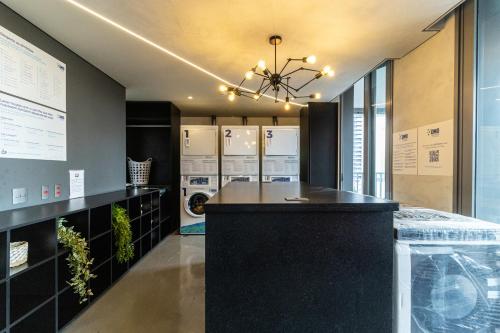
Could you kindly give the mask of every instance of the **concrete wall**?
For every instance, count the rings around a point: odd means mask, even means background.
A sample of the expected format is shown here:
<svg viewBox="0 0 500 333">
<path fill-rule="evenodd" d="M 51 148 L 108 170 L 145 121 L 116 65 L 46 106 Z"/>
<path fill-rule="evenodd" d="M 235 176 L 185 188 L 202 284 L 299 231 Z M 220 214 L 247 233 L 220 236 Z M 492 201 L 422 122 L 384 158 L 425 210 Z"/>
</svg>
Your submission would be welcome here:
<svg viewBox="0 0 500 333">
<path fill-rule="evenodd" d="M 444 28 L 430 39 L 407 55 L 395 61 L 394 66 L 394 115 L 393 124 L 395 132 L 409 129 L 454 118 L 455 47 L 455 19 L 452 15 L 447 22 Z M 403 203 L 428 207 L 448 211 L 452 211 L 453 189 L 453 176 L 426 176 L 394 175 L 393 183 L 394 199 Z"/>
<path fill-rule="evenodd" d="M 35 45 L 63 62 L 67 65 L 67 162 L 14 159 L 0 159 L 0 211 L 54 201 L 54 184 L 61 184 L 63 190 L 61 200 L 67 199 L 69 195 L 69 169 L 85 169 L 85 195 L 91 195 L 125 188 L 125 142 L 125 88 L 113 80 L 4 5 L 0 3 L 0 24 L 17 35 Z M 12 190 L 16 187 L 25 187 L 28 191 L 28 201 L 24 204 L 12 206 Z M 48 185 L 50 190 L 50 199 L 41 201 L 41 185 Z"/>
</svg>

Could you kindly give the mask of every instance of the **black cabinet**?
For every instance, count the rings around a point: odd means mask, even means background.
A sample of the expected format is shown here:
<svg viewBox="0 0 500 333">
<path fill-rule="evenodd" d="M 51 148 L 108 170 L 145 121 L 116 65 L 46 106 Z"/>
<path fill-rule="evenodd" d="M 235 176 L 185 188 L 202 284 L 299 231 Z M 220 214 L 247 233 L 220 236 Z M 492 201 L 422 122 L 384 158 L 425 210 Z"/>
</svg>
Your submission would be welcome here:
<svg viewBox="0 0 500 333">
<path fill-rule="evenodd" d="M 166 195 L 170 204 L 163 212 L 165 217 L 161 216 L 161 221 L 168 216 L 172 218 L 174 230 L 179 227 L 179 202 L 180 180 L 180 111 L 172 102 L 154 101 L 131 101 L 126 104 L 127 122 L 126 142 L 127 148 L 127 156 L 137 161 L 143 161 L 152 157 L 152 162 L 149 182 L 152 186 L 167 187 L 171 190 Z M 161 204 L 161 197 L 157 194 L 145 200 L 141 200 L 143 209 L 157 209 Z M 130 216 L 136 217 L 134 209 Z"/>
<path fill-rule="evenodd" d="M 300 172 L 301 180 L 311 185 L 322 186 L 337 189 L 338 151 L 338 103 L 310 102 L 307 108 L 300 109 L 301 168 Z"/>
<path fill-rule="evenodd" d="M 161 198 L 159 190 L 132 190 L 120 191 L 87 197 L 85 201 L 64 201 L 12 211 L 0 212 L 0 290 L 0 332 L 56 332 L 72 320 L 83 310 L 101 295 L 131 267 L 159 243 L 161 234 L 160 207 Z M 56 222 L 59 217 L 66 218 L 66 227 L 71 227 L 86 239 L 90 250 L 90 256 L 94 261 L 91 268 L 96 277 L 89 282 L 94 295 L 87 301 L 80 304 L 78 296 L 68 284 L 72 276 L 67 264 L 68 251 L 57 242 L 57 227 Z M 136 256 L 128 263 L 117 263 L 114 234 L 112 228 L 112 215 L 111 210 L 113 203 L 125 208 L 135 216 L 131 223 Z M 28 263 L 9 270 L 8 239 L 12 242 L 25 241 L 29 242 Z M 165 221 L 171 218 L 166 214 Z"/>
</svg>

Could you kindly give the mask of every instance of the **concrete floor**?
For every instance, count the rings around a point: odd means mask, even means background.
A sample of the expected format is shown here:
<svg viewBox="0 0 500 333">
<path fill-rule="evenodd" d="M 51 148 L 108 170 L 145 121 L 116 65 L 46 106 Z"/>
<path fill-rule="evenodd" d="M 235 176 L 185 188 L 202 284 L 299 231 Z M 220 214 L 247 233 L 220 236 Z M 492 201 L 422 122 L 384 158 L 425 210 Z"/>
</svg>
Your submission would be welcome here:
<svg viewBox="0 0 500 333">
<path fill-rule="evenodd" d="M 75 320 L 64 329 L 63 333 L 88 333 L 92 332 L 107 333 L 119 332 L 121 333 L 154 332 L 171 333 L 197 333 L 204 332 L 205 319 L 204 310 L 205 301 L 204 290 L 205 238 L 201 236 L 188 236 L 170 235 L 155 248 L 99 299 Z"/>
</svg>

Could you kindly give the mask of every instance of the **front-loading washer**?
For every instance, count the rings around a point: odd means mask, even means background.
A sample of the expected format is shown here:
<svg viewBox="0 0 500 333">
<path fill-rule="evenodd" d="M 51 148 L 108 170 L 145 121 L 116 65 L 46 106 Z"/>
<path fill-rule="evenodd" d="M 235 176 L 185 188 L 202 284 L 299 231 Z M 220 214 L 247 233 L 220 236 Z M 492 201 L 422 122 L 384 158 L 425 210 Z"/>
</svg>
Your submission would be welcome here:
<svg viewBox="0 0 500 333">
<path fill-rule="evenodd" d="M 180 211 L 181 222 L 180 233 L 184 235 L 193 234 L 205 234 L 205 203 L 218 191 L 218 176 L 181 176 Z"/>
</svg>

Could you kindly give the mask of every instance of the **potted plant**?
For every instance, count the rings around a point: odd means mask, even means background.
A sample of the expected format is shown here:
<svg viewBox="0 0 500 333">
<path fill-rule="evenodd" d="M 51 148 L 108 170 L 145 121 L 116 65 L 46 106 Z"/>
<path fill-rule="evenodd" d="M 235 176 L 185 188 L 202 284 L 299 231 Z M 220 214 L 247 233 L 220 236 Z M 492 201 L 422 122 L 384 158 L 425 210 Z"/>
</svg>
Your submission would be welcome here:
<svg viewBox="0 0 500 333">
<path fill-rule="evenodd" d="M 132 234 L 130 220 L 126 210 L 118 205 L 114 204 L 112 206 L 112 225 L 114 233 L 115 239 L 115 245 L 117 249 L 116 254 L 116 258 L 119 263 L 123 263 L 127 262 L 134 257 L 134 245 L 132 242 Z"/>
<path fill-rule="evenodd" d="M 57 234 L 58 240 L 69 253 L 66 260 L 72 274 L 72 278 L 67 283 L 72 287 L 74 291 L 79 297 L 80 304 L 86 301 L 89 296 L 93 295 L 89 285 L 89 280 L 97 276 L 91 273 L 91 266 L 94 259 L 89 259 L 89 249 L 85 240 L 80 233 L 75 231 L 73 226 L 67 228 L 64 224 L 68 221 L 63 218 L 57 218 Z"/>
</svg>

